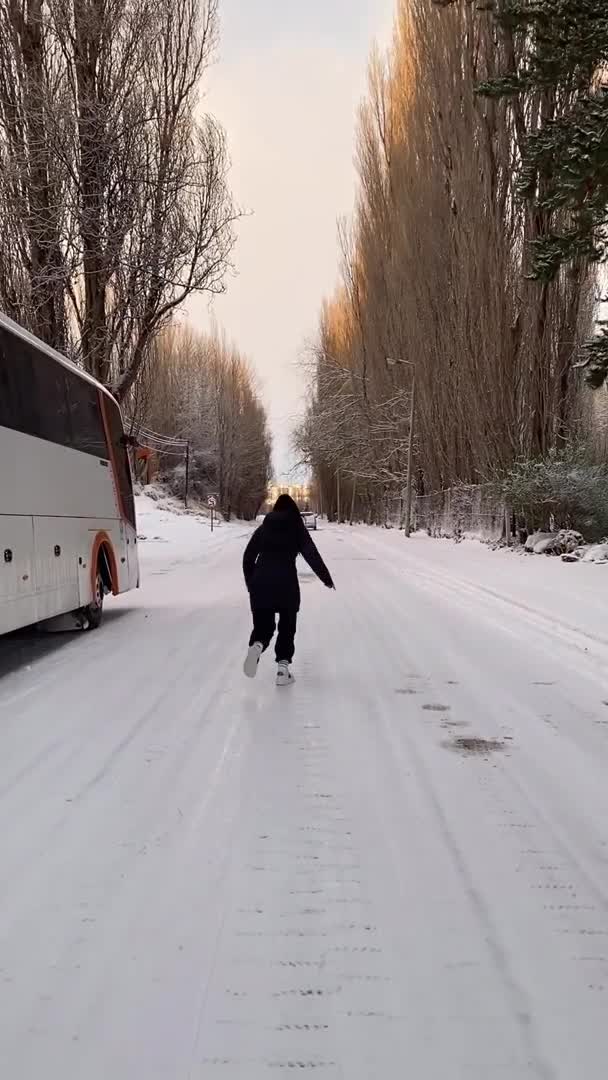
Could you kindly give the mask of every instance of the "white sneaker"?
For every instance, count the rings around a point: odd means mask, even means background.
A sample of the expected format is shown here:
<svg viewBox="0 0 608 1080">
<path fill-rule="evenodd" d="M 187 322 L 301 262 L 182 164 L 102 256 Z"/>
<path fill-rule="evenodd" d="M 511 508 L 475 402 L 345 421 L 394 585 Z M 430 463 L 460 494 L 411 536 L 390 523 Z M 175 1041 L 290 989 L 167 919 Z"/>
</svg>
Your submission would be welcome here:
<svg viewBox="0 0 608 1080">
<path fill-rule="evenodd" d="M 295 679 L 290 670 L 289 662 L 279 662 L 276 681 L 276 686 L 286 686 L 294 683 Z"/>
<path fill-rule="evenodd" d="M 256 675 L 261 656 L 263 652 L 263 647 L 261 643 L 257 642 L 249 647 L 248 652 L 243 667 L 244 674 L 249 678 L 253 679 Z"/>
</svg>

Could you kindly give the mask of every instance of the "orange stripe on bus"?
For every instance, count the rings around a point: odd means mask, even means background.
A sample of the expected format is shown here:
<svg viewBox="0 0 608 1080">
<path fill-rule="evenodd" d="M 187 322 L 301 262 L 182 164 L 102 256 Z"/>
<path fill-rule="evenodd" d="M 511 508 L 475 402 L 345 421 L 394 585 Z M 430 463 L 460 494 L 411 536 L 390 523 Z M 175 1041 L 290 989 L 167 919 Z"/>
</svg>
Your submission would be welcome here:
<svg viewBox="0 0 608 1080">
<path fill-rule="evenodd" d="M 96 577 L 99 552 L 103 546 L 107 549 L 111 579 L 112 594 L 116 596 L 119 592 L 119 585 L 118 566 L 111 539 L 105 531 L 101 531 L 96 534 L 93 544 L 90 573 L 92 590 L 93 596 L 95 593 Z"/>
</svg>

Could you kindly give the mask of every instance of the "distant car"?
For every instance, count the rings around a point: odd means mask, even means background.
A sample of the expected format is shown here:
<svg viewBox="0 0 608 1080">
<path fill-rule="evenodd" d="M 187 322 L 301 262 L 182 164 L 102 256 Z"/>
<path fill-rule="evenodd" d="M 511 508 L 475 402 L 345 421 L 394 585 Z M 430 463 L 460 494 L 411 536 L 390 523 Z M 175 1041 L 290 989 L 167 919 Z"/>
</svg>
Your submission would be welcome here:
<svg viewBox="0 0 608 1080">
<path fill-rule="evenodd" d="M 312 512 L 303 512 L 302 515 L 303 522 L 307 529 L 317 531 L 317 517 L 316 513 Z"/>
</svg>

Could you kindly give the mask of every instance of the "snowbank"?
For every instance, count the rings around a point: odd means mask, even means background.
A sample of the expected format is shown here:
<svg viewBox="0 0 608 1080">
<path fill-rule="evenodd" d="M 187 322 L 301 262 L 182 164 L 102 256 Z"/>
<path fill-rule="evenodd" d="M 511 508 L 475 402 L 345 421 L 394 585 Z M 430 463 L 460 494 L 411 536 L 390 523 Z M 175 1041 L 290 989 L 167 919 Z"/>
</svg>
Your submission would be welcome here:
<svg viewBox="0 0 608 1080">
<path fill-rule="evenodd" d="M 555 532 L 536 532 L 531 534 L 526 541 L 525 550 L 536 554 L 559 555 L 570 555 L 580 550 L 584 543 L 582 535 L 574 530 L 563 529 Z"/>
<path fill-rule="evenodd" d="M 136 488 L 136 500 L 145 500 L 147 504 L 154 503 L 158 508 L 179 516 L 192 516 L 205 519 L 210 518 L 210 512 L 207 507 L 192 499 L 187 509 L 183 501 L 170 493 L 161 484 L 153 484 L 140 488 Z"/>
<path fill-rule="evenodd" d="M 608 542 L 604 542 L 593 546 L 587 549 L 582 557 L 582 562 L 600 563 L 598 564 L 608 563 Z"/>
<path fill-rule="evenodd" d="M 199 507 L 186 510 L 182 504 L 158 486 L 150 488 L 145 488 L 143 492 L 135 497 L 140 560 L 145 569 L 147 564 L 186 562 L 204 558 L 206 554 L 218 548 L 230 538 L 246 537 L 251 530 L 251 525 L 238 521 L 227 523 L 214 515 L 214 526 L 211 532 L 211 519 L 208 512 Z"/>
<path fill-rule="evenodd" d="M 561 555 L 562 561 L 570 563 L 580 562 L 602 564 L 608 563 L 608 540 L 598 544 L 585 544 L 581 535 L 571 530 L 563 530 L 557 533 L 544 533 L 538 532 L 530 535 L 524 548 L 528 553 L 552 555 Z"/>
<path fill-rule="evenodd" d="M 419 535 L 406 540 L 401 532 L 380 530 L 365 526 L 356 526 L 354 532 L 372 548 L 374 558 L 403 564 L 404 574 L 415 584 L 427 579 L 439 588 L 441 582 L 448 591 L 458 590 L 489 604 L 497 600 L 521 612 L 522 624 L 532 614 L 545 620 L 548 627 L 563 627 L 565 636 L 574 628 L 575 636 L 608 643 L 606 635 L 606 601 L 604 589 L 598 586 L 598 569 L 590 561 L 599 562 L 599 548 L 608 558 L 608 545 L 597 545 L 595 557 L 578 560 L 576 567 L 567 569 L 559 558 L 530 558 L 524 555 L 521 548 L 492 550 L 488 545 L 474 540 L 464 540 L 460 543 Z"/>
</svg>

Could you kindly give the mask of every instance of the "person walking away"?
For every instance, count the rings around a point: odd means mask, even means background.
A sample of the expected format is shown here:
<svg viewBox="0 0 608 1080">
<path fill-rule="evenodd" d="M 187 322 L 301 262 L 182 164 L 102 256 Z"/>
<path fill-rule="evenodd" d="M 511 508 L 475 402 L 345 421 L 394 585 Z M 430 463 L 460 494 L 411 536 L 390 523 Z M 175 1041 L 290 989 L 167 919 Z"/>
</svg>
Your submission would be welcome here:
<svg viewBox="0 0 608 1080">
<path fill-rule="evenodd" d="M 243 571 L 250 598 L 253 626 L 243 672 L 247 677 L 254 678 L 263 652 L 269 647 L 276 630 L 276 618 L 278 614 L 278 634 L 275 647 L 275 653 L 278 666 L 277 686 L 286 686 L 295 681 L 290 669 L 294 656 L 296 627 L 301 598 L 296 565 L 297 556 L 301 555 L 326 587 L 331 589 L 335 588 L 332 578 L 303 522 L 298 506 L 290 496 L 283 494 L 277 500 L 272 511 L 268 514 L 247 545 L 243 558 Z"/>
</svg>

